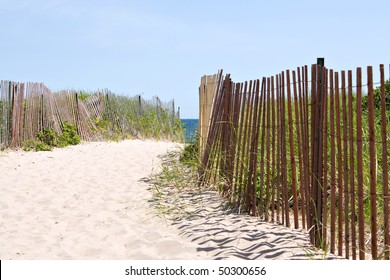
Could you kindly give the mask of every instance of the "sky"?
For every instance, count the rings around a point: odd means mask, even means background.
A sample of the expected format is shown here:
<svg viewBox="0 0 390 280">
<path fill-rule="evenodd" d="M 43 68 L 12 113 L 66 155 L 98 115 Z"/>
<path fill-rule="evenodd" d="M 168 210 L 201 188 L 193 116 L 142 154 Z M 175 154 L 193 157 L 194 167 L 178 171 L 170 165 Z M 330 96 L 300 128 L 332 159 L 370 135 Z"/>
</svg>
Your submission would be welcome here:
<svg viewBox="0 0 390 280">
<path fill-rule="evenodd" d="M 181 106 L 181 118 L 198 118 L 198 89 L 202 75 L 216 73 L 220 69 L 231 74 L 233 81 L 242 81 L 274 75 L 281 71 L 315 63 L 317 57 L 325 57 L 325 65 L 336 70 L 345 70 L 371 65 L 377 68 L 380 63 L 390 64 L 390 0 L 355 0 L 291 1 L 169 0 L 162 1 L 102 0 L 0 0 L 0 80 L 42 82 L 52 90 L 70 89 L 91 91 L 107 88 L 116 93 L 131 96 L 141 94 L 145 100 L 157 95 L 166 102 L 174 98 L 176 106 Z"/>
</svg>

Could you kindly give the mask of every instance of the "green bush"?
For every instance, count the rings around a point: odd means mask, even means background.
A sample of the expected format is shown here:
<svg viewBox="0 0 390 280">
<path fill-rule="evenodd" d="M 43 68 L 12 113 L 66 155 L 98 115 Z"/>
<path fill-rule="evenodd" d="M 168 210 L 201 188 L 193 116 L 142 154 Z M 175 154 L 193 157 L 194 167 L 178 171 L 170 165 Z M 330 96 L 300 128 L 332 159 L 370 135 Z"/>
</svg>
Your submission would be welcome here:
<svg viewBox="0 0 390 280">
<path fill-rule="evenodd" d="M 183 163 L 190 165 L 198 165 L 199 144 L 199 138 L 197 135 L 194 140 L 187 144 L 186 145 L 180 157 L 180 161 Z"/>
<path fill-rule="evenodd" d="M 22 149 L 25 151 L 51 151 L 53 148 L 53 146 L 50 146 L 41 141 L 32 139 L 28 140 L 27 140 L 22 143 Z"/>
<path fill-rule="evenodd" d="M 59 135 L 58 140 L 58 147 L 64 147 L 70 145 L 76 145 L 80 143 L 80 137 L 78 136 L 76 127 L 72 124 L 69 123 L 65 121 L 62 130 L 62 134 Z"/>
<path fill-rule="evenodd" d="M 44 128 L 42 132 L 38 132 L 36 136 L 38 140 L 49 146 L 54 147 L 58 146 L 57 145 L 58 140 L 57 142 L 58 137 L 57 133 L 52 130 L 49 128 Z"/>
<path fill-rule="evenodd" d="M 44 128 L 42 132 L 38 132 L 36 136 L 37 139 L 25 141 L 22 145 L 23 150 L 28 151 L 51 151 L 55 147 L 65 147 L 71 145 L 76 145 L 80 143 L 80 137 L 78 136 L 76 127 L 68 122 L 65 121 L 63 125 L 61 134 L 55 132 L 49 128 Z"/>
</svg>

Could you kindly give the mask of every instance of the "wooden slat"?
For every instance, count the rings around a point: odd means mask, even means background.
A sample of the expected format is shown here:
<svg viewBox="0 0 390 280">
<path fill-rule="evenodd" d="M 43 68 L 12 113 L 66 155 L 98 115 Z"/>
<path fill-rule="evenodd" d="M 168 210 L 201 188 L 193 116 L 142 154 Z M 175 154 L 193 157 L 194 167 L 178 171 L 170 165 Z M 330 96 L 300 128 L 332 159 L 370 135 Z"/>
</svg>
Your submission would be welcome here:
<svg viewBox="0 0 390 280">
<path fill-rule="evenodd" d="M 269 221 L 269 212 L 271 205 L 272 200 L 271 199 L 271 145 L 272 147 L 271 140 L 271 118 L 271 79 L 267 77 L 267 82 L 265 90 L 264 98 L 265 98 L 266 118 L 265 126 L 266 130 L 266 144 L 265 142 L 266 150 L 266 196 L 265 217 L 265 221 Z"/>
<path fill-rule="evenodd" d="M 330 81 L 329 79 L 330 85 L 330 110 L 329 118 L 330 128 L 330 162 L 330 186 L 331 190 L 330 197 L 330 215 L 331 219 L 330 226 L 330 253 L 335 254 L 336 227 L 336 160 L 335 137 L 335 121 L 334 123 L 335 116 L 334 111 L 335 113 L 334 104 L 334 75 L 333 70 L 330 70 L 329 75 Z"/>
<path fill-rule="evenodd" d="M 283 201 L 285 224 L 288 227 L 290 227 L 289 206 L 288 188 L 287 175 L 287 142 L 286 138 L 287 138 L 286 134 L 285 107 L 285 73 L 284 70 L 281 74 L 281 99 L 280 103 L 281 109 L 281 141 L 282 163 L 281 165 L 282 169 L 282 193 Z"/>
<path fill-rule="evenodd" d="M 276 81 L 276 132 L 277 136 L 276 153 L 276 202 L 275 200 L 276 208 L 276 217 L 277 223 L 283 223 L 283 219 L 281 219 L 280 215 L 281 209 L 279 208 L 282 208 L 282 214 L 283 212 L 283 202 L 282 204 L 280 203 L 281 199 L 281 175 L 280 177 L 281 171 L 281 131 L 280 126 L 281 122 L 280 109 L 280 75 L 276 75 L 275 79 Z"/>
<path fill-rule="evenodd" d="M 301 205 L 302 228 L 306 228 L 306 199 L 304 190 L 306 187 L 304 179 L 303 169 L 302 146 L 302 130 L 301 132 L 302 124 L 301 126 L 302 118 L 302 109 L 301 105 L 302 95 L 301 79 L 300 74 L 300 69 L 298 66 L 297 70 L 298 76 L 298 91 L 297 89 L 297 85 L 296 72 L 294 71 L 292 72 L 293 76 L 293 87 L 294 99 L 295 113 L 297 140 L 298 153 L 299 173 L 299 185 Z"/>
<path fill-rule="evenodd" d="M 357 78 L 356 97 L 356 131 L 357 155 L 356 159 L 357 165 L 357 178 L 358 200 L 358 220 L 359 242 L 359 259 L 364 261 L 365 257 L 365 234 L 364 205 L 364 196 L 363 173 L 363 139 L 362 116 L 362 75 L 361 68 L 357 68 L 357 73 L 356 80 Z"/>
<path fill-rule="evenodd" d="M 343 255 L 343 198 L 343 153 L 342 146 L 341 123 L 340 103 L 339 80 L 339 73 L 335 71 L 335 98 L 336 116 L 335 114 L 336 120 L 336 129 L 337 151 L 337 183 L 338 187 L 337 188 L 338 194 L 337 199 L 338 197 L 338 255 L 341 256 Z"/>
<path fill-rule="evenodd" d="M 344 234 L 345 252 L 345 256 L 348 260 L 349 256 L 350 246 L 349 216 L 349 187 L 348 183 L 349 181 L 348 158 L 348 118 L 347 105 L 346 84 L 345 71 L 341 72 L 342 85 L 341 89 L 342 93 L 342 97 L 343 125 L 343 153 L 344 157 L 343 164 L 343 171 L 344 181 L 343 179 L 344 184 L 343 188 L 344 198 Z"/>
<path fill-rule="evenodd" d="M 370 167 L 370 199 L 371 221 L 371 253 L 374 260 L 378 258 L 377 249 L 377 209 L 376 178 L 376 158 L 375 135 L 375 111 L 373 81 L 373 77 L 372 66 L 368 66 L 367 69 L 368 98 L 368 104 L 369 136 L 369 145 Z"/>
<path fill-rule="evenodd" d="M 277 185 L 276 184 L 277 177 L 276 166 L 277 165 L 276 160 L 276 148 L 277 138 L 276 133 L 277 131 L 275 119 L 277 118 L 276 115 L 275 108 L 276 104 L 275 99 L 274 76 L 273 75 L 271 78 L 271 117 L 272 125 L 271 123 L 272 131 L 272 172 L 271 205 L 271 222 L 275 222 L 275 193 Z"/>
<path fill-rule="evenodd" d="M 265 131 L 266 133 L 265 124 L 265 116 L 266 111 L 265 100 L 266 95 L 265 92 L 265 79 L 264 77 L 262 81 L 261 96 L 259 120 L 259 125 L 257 129 L 258 134 L 261 127 L 261 138 L 260 157 L 260 173 L 259 196 L 259 215 L 263 220 L 264 218 L 264 211 L 265 213 L 264 204 L 264 169 L 265 165 L 264 163 L 265 155 L 264 157 L 265 147 Z M 261 126 L 260 125 L 260 116 L 261 118 Z M 257 153 L 257 150 L 254 150 L 255 153 Z"/>
<path fill-rule="evenodd" d="M 356 225 L 355 218 L 356 220 L 355 201 L 355 189 L 354 180 L 355 182 L 354 163 L 355 158 L 354 151 L 354 135 L 353 112 L 353 97 L 352 86 L 353 88 L 352 81 L 352 72 L 350 69 L 348 72 L 348 108 L 349 112 L 348 116 L 349 132 L 349 154 L 350 158 L 349 163 L 349 176 L 350 174 L 349 182 L 350 200 L 351 208 L 350 213 L 351 211 L 351 244 L 352 256 L 353 260 L 356 260 L 356 250 L 357 246 L 356 239 Z"/>
<path fill-rule="evenodd" d="M 323 161 L 322 167 L 323 173 L 323 178 L 321 182 L 322 195 L 323 199 L 323 205 L 322 212 L 323 210 L 322 219 L 322 241 L 321 248 L 328 248 L 328 240 L 327 236 L 328 228 L 328 184 L 329 186 L 328 177 L 328 117 L 328 70 L 324 66 L 323 71 L 322 94 L 323 95 L 322 110 L 323 126 L 322 131 Z"/>
<path fill-rule="evenodd" d="M 294 224 L 294 229 L 298 229 L 299 225 L 298 214 L 298 198 L 296 182 L 296 166 L 295 162 L 294 141 L 294 131 L 293 127 L 292 108 L 291 86 L 290 75 L 290 71 L 288 70 L 286 71 L 287 85 L 287 94 L 288 116 L 289 135 L 290 153 L 290 161 L 291 179 L 291 183 L 293 198 L 293 202 Z"/>
<path fill-rule="evenodd" d="M 390 254 L 390 239 L 389 226 L 390 228 L 389 219 L 389 186 L 388 159 L 387 150 L 388 152 L 387 143 L 387 114 L 388 110 L 386 107 L 386 99 L 384 67 L 382 63 L 380 66 L 380 79 L 381 87 L 380 85 L 381 95 L 381 127 L 382 149 L 382 173 L 383 195 L 383 200 L 384 208 L 383 206 L 384 226 L 384 259 L 389 260 Z"/>
</svg>

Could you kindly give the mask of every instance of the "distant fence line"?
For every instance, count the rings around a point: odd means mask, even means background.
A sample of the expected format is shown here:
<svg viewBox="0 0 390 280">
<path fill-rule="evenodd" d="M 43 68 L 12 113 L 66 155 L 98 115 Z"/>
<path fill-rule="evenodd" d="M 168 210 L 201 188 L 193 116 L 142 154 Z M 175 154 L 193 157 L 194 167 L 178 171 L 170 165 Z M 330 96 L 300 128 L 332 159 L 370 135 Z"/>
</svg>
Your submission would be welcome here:
<svg viewBox="0 0 390 280">
<path fill-rule="evenodd" d="M 111 136 L 124 136 L 162 138 L 173 140 L 181 140 L 182 136 L 180 132 L 179 112 L 175 111 L 174 100 L 164 104 L 157 96 L 147 102 L 141 96 L 129 97 L 116 95 L 107 90 L 98 91 L 93 93 L 78 92 L 73 90 L 66 90 L 52 93 L 43 83 L 24 83 L 8 81 L 0 81 L 0 148 L 19 147 L 24 141 L 35 138 L 37 134 L 47 127 L 59 133 L 65 121 L 75 125 L 81 138 L 86 141 L 102 140 Z"/>
<path fill-rule="evenodd" d="M 265 220 L 308 230 L 312 244 L 319 248 L 329 249 L 331 253 L 354 259 L 389 259 L 390 249 L 389 222 L 389 176 L 390 83 L 385 80 L 384 64 L 379 66 L 380 78 L 379 89 L 374 90 L 373 67 L 367 67 L 367 85 L 362 85 L 362 69 L 358 67 L 353 78 L 353 70 L 337 72 L 319 65 L 299 67 L 292 71 L 288 70 L 274 76 L 234 84 L 229 75 L 223 76 L 221 71 L 216 75 L 202 77 L 200 88 L 199 134 L 200 140 L 201 179 L 203 184 L 217 184 L 221 192 L 242 212 L 257 216 Z"/>
</svg>

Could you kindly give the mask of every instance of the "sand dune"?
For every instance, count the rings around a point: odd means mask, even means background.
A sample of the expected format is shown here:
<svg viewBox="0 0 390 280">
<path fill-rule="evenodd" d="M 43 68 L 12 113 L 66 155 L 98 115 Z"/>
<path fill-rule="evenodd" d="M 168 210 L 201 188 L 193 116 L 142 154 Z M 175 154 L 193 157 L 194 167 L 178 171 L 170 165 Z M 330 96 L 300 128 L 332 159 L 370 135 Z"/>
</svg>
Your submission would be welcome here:
<svg viewBox="0 0 390 280">
<path fill-rule="evenodd" d="M 307 237 L 302 233 L 297 235 L 291 230 L 261 222 L 253 218 L 226 212 L 221 205 L 221 201 L 215 192 L 205 192 L 189 194 L 178 194 L 192 215 L 187 215 L 175 220 L 159 218 L 151 202 L 152 194 L 151 187 L 145 178 L 160 168 L 160 155 L 171 149 L 177 148 L 177 144 L 162 142 L 131 140 L 118 143 L 90 143 L 47 152 L 8 152 L 0 154 L 0 259 L 234 259 L 279 258 L 283 259 L 300 258 L 309 259 Z"/>
</svg>

